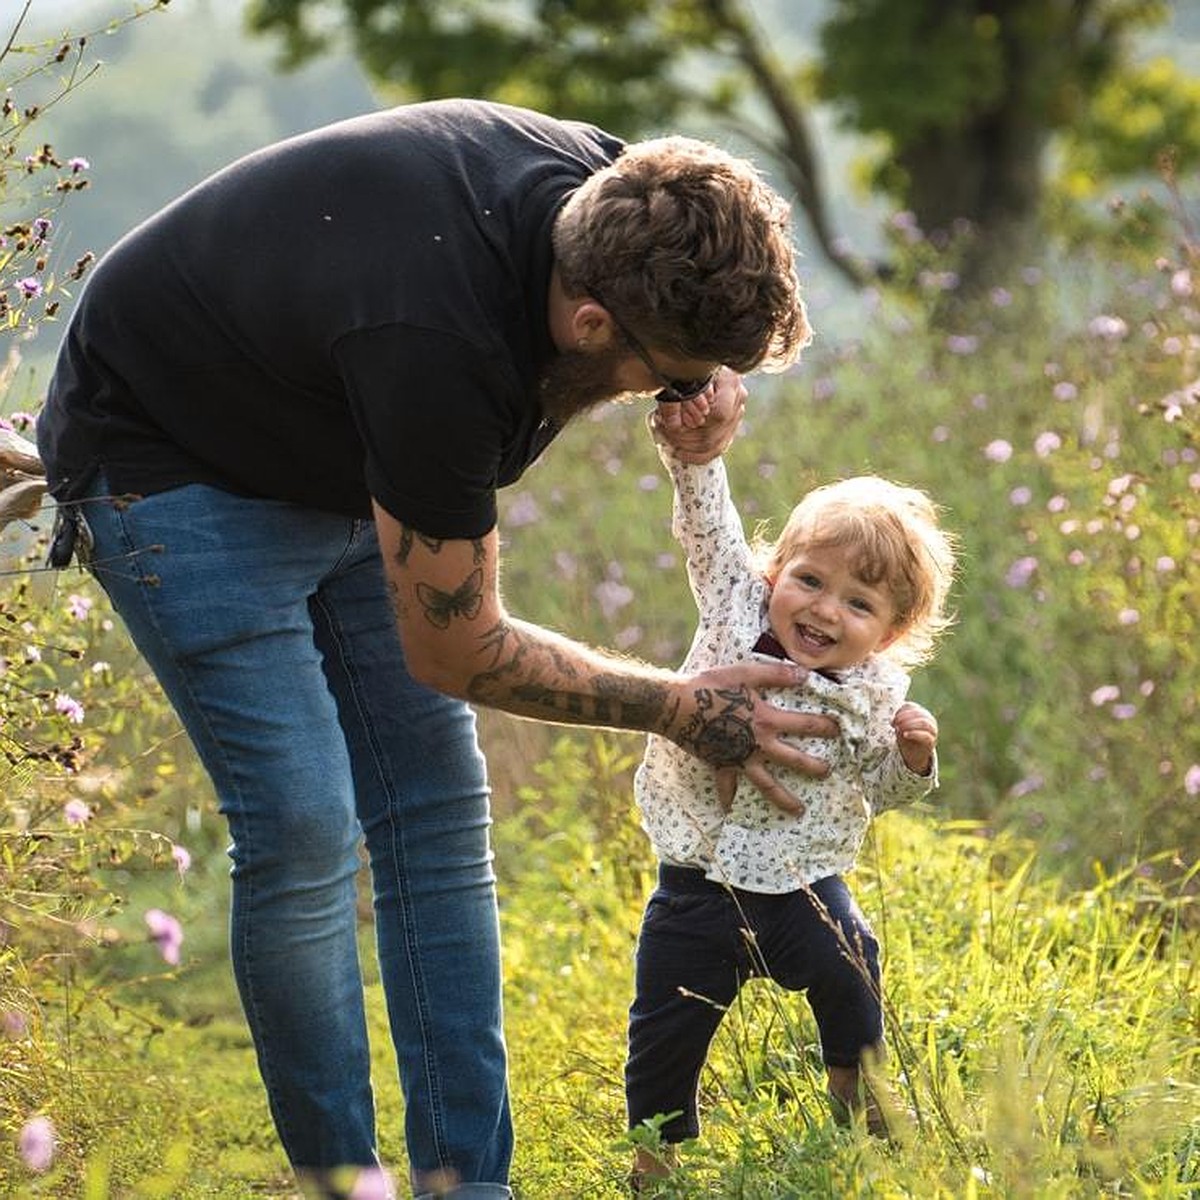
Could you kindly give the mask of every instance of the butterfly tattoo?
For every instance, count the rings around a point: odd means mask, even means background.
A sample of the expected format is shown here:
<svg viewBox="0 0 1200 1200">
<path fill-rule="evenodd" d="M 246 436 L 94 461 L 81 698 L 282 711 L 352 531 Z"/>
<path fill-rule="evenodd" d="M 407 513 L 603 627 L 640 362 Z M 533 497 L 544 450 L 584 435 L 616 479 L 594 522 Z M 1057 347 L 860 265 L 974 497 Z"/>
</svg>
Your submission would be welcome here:
<svg viewBox="0 0 1200 1200">
<path fill-rule="evenodd" d="M 482 603 L 483 571 L 478 567 L 454 592 L 446 592 L 421 582 L 416 584 L 416 592 L 428 620 L 439 629 L 447 629 L 452 617 L 458 616 L 471 620 L 479 614 Z"/>
</svg>

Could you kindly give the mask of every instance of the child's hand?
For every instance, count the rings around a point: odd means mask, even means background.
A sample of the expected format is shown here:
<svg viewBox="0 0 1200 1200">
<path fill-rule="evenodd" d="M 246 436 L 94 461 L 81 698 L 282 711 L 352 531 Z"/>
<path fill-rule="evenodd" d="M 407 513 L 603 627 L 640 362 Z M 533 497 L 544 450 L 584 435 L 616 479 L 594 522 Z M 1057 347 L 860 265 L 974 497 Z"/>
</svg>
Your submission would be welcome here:
<svg viewBox="0 0 1200 1200">
<path fill-rule="evenodd" d="M 909 702 L 902 705 L 893 718 L 892 724 L 897 736 L 900 753 L 910 771 L 918 775 L 928 775 L 932 767 L 933 753 L 937 741 L 938 727 L 936 719 L 929 711 L 914 703 Z"/>
<path fill-rule="evenodd" d="M 675 458 L 684 463 L 702 465 L 721 455 L 732 441 L 740 425 L 748 393 L 739 374 L 723 367 L 716 375 L 710 388 L 688 401 L 659 403 L 650 415 L 649 424 L 655 440 L 670 447 Z"/>
</svg>

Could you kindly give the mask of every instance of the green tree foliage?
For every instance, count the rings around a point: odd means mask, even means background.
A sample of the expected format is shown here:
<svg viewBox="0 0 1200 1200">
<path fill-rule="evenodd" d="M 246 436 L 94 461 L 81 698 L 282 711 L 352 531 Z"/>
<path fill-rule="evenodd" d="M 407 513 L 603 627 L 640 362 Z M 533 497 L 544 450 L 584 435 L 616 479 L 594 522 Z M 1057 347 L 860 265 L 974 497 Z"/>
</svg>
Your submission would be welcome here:
<svg viewBox="0 0 1200 1200">
<path fill-rule="evenodd" d="M 994 282 L 1032 246 L 1046 206 L 1048 149 L 1061 143 L 1073 197 L 1087 199 L 1105 177 L 1149 172 L 1169 144 L 1182 162 L 1194 163 L 1200 150 L 1200 94 L 1170 63 L 1138 64 L 1133 37 L 1166 21 L 1170 9 L 1160 0 L 833 0 L 819 35 L 819 57 L 797 48 L 793 16 L 760 0 L 537 0 L 499 5 L 488 0 L 249 0 L 250 27 L 280 38 L 288 64 L 303 62 L 345 35 L 371 75 L 405 100 L 471 93 L 591 120 L 630 136 L 696 119 L 722 122 L 766 155 L 792 189 L 826 258 L 848 279 L 863 284 L 879 269 L 848 252 L 830 215 L 812 114 L 818 100 L 832 102 L 846 124 L 879 147 L 868 175 L 872 187 L 912 213 L 925 233 L 945 238 L 969 229 L 959 267 L 965 286 Z"/>
</svg>

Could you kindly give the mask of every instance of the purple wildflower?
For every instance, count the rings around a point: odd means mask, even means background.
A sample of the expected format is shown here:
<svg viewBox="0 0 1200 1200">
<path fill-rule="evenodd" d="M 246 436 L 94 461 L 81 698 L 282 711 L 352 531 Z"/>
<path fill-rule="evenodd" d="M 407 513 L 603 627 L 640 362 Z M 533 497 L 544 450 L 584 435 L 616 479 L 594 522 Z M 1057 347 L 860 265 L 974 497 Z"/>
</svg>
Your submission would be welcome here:
<svg viewBox="0 0 1200 1200">
<path fill-rule="evenodd" d="M 86 824 L 92 816 L 92 811 L 86 802 L 76 797 L 66 802 L 63 808 L 63 816 L 68 825 L 77 827 Z"/>
<path fill-rule="evenodd" d="M 506 510 L 505 520 L 508 525 L 515 528 L 536 524 L 542 516 L 540 508 L 534 496 L 527 492 L 520 492 L 512 499 Z"/>
<path fill-rule="evenodd" d="M 67 693 L 59 692 L 55 699 L 55 710 L 64 716 L 71 724 L 81 724 L 84 720 L 85 712 L 82 705 Z"/>
<path fill-rule="evenodd" d="M 46 1172 L 52 1164 L 56 1148 L 56 1130 L 50 1118 L 43 1116 L 35 1116 L 26 1121 L 19 1134 L 19 1153 L 27 1168 L 38 1173 Z"/>
<path fill-rule="evenodd" d="M 33 299 L 39 296 L 43 289 L 42 283 L 36 277 L 30 276 L 17 281 L 16 286 L 25 299 Z"/>
<path fill-rule="evenodd" d="M 5 1009 L 0 1016 L 0 1026 L 7 1037 L 13 1040 L 20 1040 L 25 1038 L 29 1031 L 29 1024 L 27 1015 L 21 1010 L 14 1008 Z"/>
<path fill-rule="evenodd" d="M 1089 322 L 1088 331 L 1092 336 L 1111 342 L 1123 340 L 1128 334 L 1128 325 L 1122 318 L 1108 314 L 1100 314 Z"/>
<path fill-rule="evenodd" d="M 985 458 L 994 463 L 1005 463 L 1011 458 L 1013 451 L 1011 443 L 1003 439 L 995 439 L 987 444 L 983 451 Z"/>
<path fill-rule="evenodd" d="M 623 608 L 633 601 L 634 593 L 630 587 L 616 579 L 609 578 L 603 581 L 595 587 L 593 595 L 599 604 L 605 619 L 610 620 Z"/>
<path fill-rule="evenodd" d="M 82 595 L 72 593 L 67 600 L 67 612 L 74 620 L 81 621 L 86 619 L 93 605 L 93 599 Z"/>
<path fill-rule="evenodd" d="M 1038 434 L 1034 441 L 1034 448 L 1036 455 L 1040 458 L 1045 458 L 1060 448 L 1062 444 L 1061 435 L 1051 430 L 1047 430 Z"/>
<path fill-rule="evenodd" d="M 1187 794 L 1191 796 L 1200 795 L 1200 763 L 1193 763 L 1186 772 L 1184 778 L 1184 787 Z"/>
<path fill-rule="evenodd" d="M 1038 561 L 1036 557 L 1030 556 L 1023 556 L 1012 563 L 1005 578 L 1006 585 L 1013 589 L 1021 588 L 1027 585 L 1038 567 Z"/>
<path fill-rule="evenodd" d="M 178 965 L 180 961 L 180 950 L 184 937 L 182 927 L 177 919 L 158 908 L 153 908 L 146 911 L 144 918 L 150 934 L 150 939 L 155 942 L 164 960 L 171 965 Z"/>
</svg>

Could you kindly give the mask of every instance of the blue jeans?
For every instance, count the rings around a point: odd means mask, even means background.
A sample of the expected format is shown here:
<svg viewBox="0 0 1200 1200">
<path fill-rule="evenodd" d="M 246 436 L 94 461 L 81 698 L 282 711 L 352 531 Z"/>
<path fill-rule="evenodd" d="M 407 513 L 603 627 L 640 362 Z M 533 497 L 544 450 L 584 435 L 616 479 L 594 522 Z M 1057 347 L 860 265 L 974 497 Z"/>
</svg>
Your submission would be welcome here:
<svg viewBox="0 0 1200 1200">
<path fill-rule="evenodd" d="M 277 1129 L 293 1166 L 311 1178 L 336 1165 L 375 1164 L 375 1123 L 356 929 L 356 885 L 360 841 L 364 836 L 373 881 L 377 950 L 405 1100 L 407 1144 L 415 1188 L 463 1199 L 506 1197 L 512 1142 L 502 1023 L 499 937 L 486 773 L 470 707 L 412 681 L 406 670 L 372 523 L 192 484 L 126 504 L 107 501 L 101 477 L 83 507 L 93 537 L 92 568 L 175 708 L 210 775 L 232 836 L 231 958 Z"/>
</svg>

